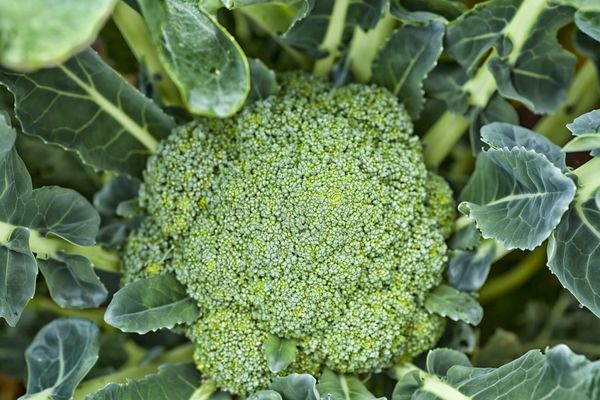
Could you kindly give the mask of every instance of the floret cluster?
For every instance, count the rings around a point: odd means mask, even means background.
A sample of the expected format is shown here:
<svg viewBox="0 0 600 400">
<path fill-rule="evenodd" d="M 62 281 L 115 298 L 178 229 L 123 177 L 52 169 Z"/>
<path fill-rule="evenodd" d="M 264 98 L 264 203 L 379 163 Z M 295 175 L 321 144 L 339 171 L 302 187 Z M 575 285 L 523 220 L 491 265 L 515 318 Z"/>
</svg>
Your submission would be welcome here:
<svg viewBox="0 0 600 400">
<path fill-rule="evenodd" d="M 452 196 L 445 182 L 425 169 L 420 140 L 412 134 L 412 123 L 398 99 L 383 88 L 361 85 L 334 88 L 312 76 L 298 73 L 282 76 L 280 93 L 246 108 L 239 115 L 228 119 L 205 119 L 180 128 L 164 141 L 147 166 L 140 198 L 149 215 L 141 229 L 130 238 L 125 257 L 128 280 L 163 273 L 174 273 L 198 304 L 203 315 L 186 331 L 197 345 L 195 357 L 200 370 L 230 392 L 244 394 L 266 387 L 274 375 L 268 368 L 262 346 L 270 335 L 297 341 L 297 358 L 282 374 L 293 372 L 317 373 L 324 367 L 343 373 L 377 371 L 422 352 L 434 344 L 444 324 L 441 318 L 426 311 L 423 305 L 426 294 L 440 282 L 446 258 L 445 238 L 455 217 Z"/>
</svg>

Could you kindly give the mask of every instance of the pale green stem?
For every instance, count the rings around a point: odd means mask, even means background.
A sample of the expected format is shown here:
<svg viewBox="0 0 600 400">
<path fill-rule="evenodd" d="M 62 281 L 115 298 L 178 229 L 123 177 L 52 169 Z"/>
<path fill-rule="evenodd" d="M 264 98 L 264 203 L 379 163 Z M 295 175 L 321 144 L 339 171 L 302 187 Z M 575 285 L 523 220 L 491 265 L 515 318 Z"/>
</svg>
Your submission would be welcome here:
<svg viewBox="0 0 600 400">
<path fill-rule="evenodd" d="M 180 93 L 175 85 L 170 79 L 160 60 L 149 31 L 141 15 L 123 1 L 119 1 L 114 10 L 112 18 L 137 61 L 145 67 L 148 74 L 155 83 L 160 95 L 161 100 L 165 105 L 176 106 L 182 104 Z"/>
<path fill-rule="evenodd" d="M 600 188 L 600 157 L 594 157 L 583 165 L 573 171 L 573 172 L 578 178 L 577 204 L 581 204 L 588 200 L 597 189 Z"/>
<path fill-rule="evenodd" d="M 54 302 L 46 297 L 36 296 L 27 303 L 27 308 L 32 310 L 41 311 L 45 313 L 49 312 L 61 317 L 75 317 L 89 320 L 106 329 L 114 330 L 114 328 L 107 324 L 104 320 L 104 309 L 93 309 L 83 310 L 62 308 Z"/>
<path fill-rule="evenodd" d="M 412 364 L 408 363 L 404 365 L 392 368 L 391 373 L 394 378 L 398 380 L 403 376 L 414 371 L 418 371 L 420 383 L 421 383 L 420 390 L 433 394 L 442 400 L 469 400 L 472 398 L 465 395 L 455 388 L 445 382 L 436 376 L 428 373 L 418 368 Z"/>
<path fill-rule="evenodd" d="M 44 259 L 57 256 L 58 252 L 64 252 L 70 254 L 81 255 L 89 259 L 95 268 L 115 272 L 119 271 L 120 263 L 120 258 L 118 254 L 107 250 L 98 245 L 90 246 L 81 246 L 74 244 L 55 236 L 49 236 L 45 237 L 35 230 L 29 229 L 29 246 L 31 250 L 39 258 Z M 0 222 L 0 243 L 7 244 L 10 237 L 16 226 L 4 222 Z"/>
<path fill-rule="evenodd" d="M 470 124 L 469 120 L 461 115 L 456 114 L 446 111 L 429 130 L 422 140 L 424 147 L 424 158 L 426 165 L 430 168 L 435 169 L 446 157 L 459 140 L 463 134 L 468 128 Z"/>
<path fill-rule="evenodd" d="M 511 52 L 508 57 L 508 61 L 511 65 L 515 63 L 520 54 L 525 43 L 528 39 L 532 30 L 538 19 L 548 4 L 548 0 L 525 0 L 518 9 L 516 13 L 508 25 L 503 30 L 504 35 L 511 41 L 512 47 Z"/>
<path fill-rule="evenodd" d="M 565 143 L 571 138 L 571 133 L 565 126 L 571 122 L 578 116 L 592 109 L 600 98 L 596 68 L 592 61 L 586 60 L 575 76 L 569 88 L 567 98 L 564 104 L 558 109 L 551 114 L 543 118 L 534 126 L 533 130 L 543 135 L 555 143 L 561 145 Z"/>
<path fill-rule="evenodd" d="M 379 21 L 375 27 L 367 32 L 363 31 L 359 26 L 356 27 L 353 36 L 348 53 L 351 71 L 358 82 L 366 83 L 370 80 L 372 73 L 372 63 L 382 46 L 394 29 L 397 23 L 396 19 L 387 11 L 383 18 Z"/>
<path fill-rule="evenodd" d="M 156 373 L 159 366 L 166 363 L 184 363 L 193 361 L 194 344 L 189 344 L 183 345 L 171 350 L 160 356 L 155 360 L 147 364 L 125 368 L 110 374 L 91 379 L 80 384 L 74 394 L 73 400 L 84 400 L 87 395 L 98 391 L 110 383 L 122 384 L 128 380 L 139 379 L 143 378 L 148 375 Z"/>
<path fill-rule="evenodd" d="M 329 25 L 322 43 L 320 49 L 328 52 L 328 54 L 325 58 L 318 60 L 315 64 L 313 72 L 317 75 L 323 76 L 327 76 L 339 54 L 339 50 L 338 48 L 341 42 L 345 25 L 346 15 L 350 4 L 350 0 L 336 0 L 330 18 Z"/>
<path fill-rule="evenodd" d="M 531 278 L 541 267 L 545 265 L 545 245 L 535 250 L 522 259 L 519 263 L 514 266 L 507 272 L 497 277 L 490 279 L 483 287 L 479 293 L 479 301 L 483 303 L 488 302 L 501 297 L 521 286 Z"/>
</svg>

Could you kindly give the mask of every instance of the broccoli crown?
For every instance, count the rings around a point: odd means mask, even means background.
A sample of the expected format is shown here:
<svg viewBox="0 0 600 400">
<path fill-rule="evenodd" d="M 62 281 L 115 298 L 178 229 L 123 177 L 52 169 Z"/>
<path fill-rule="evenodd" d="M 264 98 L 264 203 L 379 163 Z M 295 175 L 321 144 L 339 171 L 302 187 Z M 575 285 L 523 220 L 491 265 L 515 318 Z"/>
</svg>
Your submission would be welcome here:
<svg viewBox="0 0 600 400">
<path fill-rule="evenodd" d="M 445 182 L 425 169 L 420 140 L 412 134 L 412 124 L 403 106 L 384 88 L 354 84 L 336 89 L 310 75 L 298 73 L 282 76 L 279 94 L 249 106 L 232 119 L 204 119 L 176 130 L 149 161 L 140 195 L 141 203 L 150 214 L 140 230 L 131 237 L 124 257 L 129 279 L 172 271 L 202 309 L 202 316 L 187 332 L 197 346 L 195 357 L 200 370 L 230 392 L 243 394 L 265 387 L 274 376 L 268 369 L 262 346 L 270 334 L 298 342 L 297 360 L 281 373 L 298 372 L 317 373 L 324 366 L 341 373 L 378 371 L 433 346 L 443 326 L 442 318 L 428 313 L 422 304 L 429 290 L 439 284 L 446 259 L 445 237 L 449 234 L 454 214 L 452 195 Z"/>
</svg>

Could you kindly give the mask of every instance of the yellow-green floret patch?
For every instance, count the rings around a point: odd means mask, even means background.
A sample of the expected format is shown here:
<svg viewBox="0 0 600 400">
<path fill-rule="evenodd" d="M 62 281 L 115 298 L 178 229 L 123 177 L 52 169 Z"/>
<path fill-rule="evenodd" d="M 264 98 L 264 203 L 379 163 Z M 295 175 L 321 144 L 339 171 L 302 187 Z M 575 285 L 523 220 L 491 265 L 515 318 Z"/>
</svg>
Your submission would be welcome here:
<svg viewBox="0 0 600 400">
<path fill-rule="evenodd" d="M 302 73 L 282 76 L 280 93 L 250 106 L 233 118 L 223 120 L 205 119 L 176 130 L 149 161 L 141 192 L 141 203 L 150 215 L 140 230 L 131 237 L 124 259 L 130 280 L 158 273 L 173 272 L 201 308 L 202 316 L 187 334 L 197 345 L 196 360 L 200 370 L 225 389 L 242 395 L 265 387 L 275 375 L 268 370 L 262 344 L 270 334 L 298 342 L 297 360 L 280 374 L 296 372 L 318 373 L 324 366 L 340 372 L 377 372 L 397 361 L 407 359 L 433 346 L 441 331 L 444 320 L 425 311 L 423 303 L 429 290 L 439 284 L 446 259 L 445 238 L 450 232 L 455 210 L 448 184 L 425 169 L 420 141 L 412 133 L 412 124 L 402 105 L 387 90 L 373 86 L 353 85 L 333 89 L 319 79 Z"/>
</svg>

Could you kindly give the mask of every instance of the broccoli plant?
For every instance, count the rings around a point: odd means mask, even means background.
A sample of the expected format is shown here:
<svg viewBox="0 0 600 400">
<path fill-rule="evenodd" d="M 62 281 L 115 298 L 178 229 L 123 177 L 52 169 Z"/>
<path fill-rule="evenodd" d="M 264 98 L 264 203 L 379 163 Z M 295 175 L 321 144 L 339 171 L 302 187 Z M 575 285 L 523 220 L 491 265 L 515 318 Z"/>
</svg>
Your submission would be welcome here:
<svg viewBox="0 0 600 400">
<path fill-rule="evenodd" d="M 0 0 L 0 382 L 1 398 L 69 400 L 146 399 L 358 400 L 369 399 L 600 399 L 600 209 L 600 119 L 599 102 L 600 3 L 589 0 L 318 0 L 106 0 L 96 1 Z"/>
</svg>

